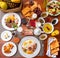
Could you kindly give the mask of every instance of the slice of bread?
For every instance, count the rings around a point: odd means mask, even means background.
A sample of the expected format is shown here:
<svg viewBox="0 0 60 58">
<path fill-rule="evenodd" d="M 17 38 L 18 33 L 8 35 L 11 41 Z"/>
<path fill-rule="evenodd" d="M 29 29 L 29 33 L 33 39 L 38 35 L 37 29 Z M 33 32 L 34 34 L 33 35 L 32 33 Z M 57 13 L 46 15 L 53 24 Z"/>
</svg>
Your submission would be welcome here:
<svg viewBox="0 0 60 58">
<path fill-rule="evenodd" d="M 59 51 L 59 47 L 57 48 L 56 48 L 52 50 L 51 49 L 51 54 L 54 54 Z"/>
<path fill-rule="evenodd" d="M 52 55 L 58 55 L 58 52 L 56 52 Z"/>
<path fill-rule="evenodd" d="M 52 50 L 58 47 L 59 47 L 59 42 L 57 40 L 57 39 L 50 44 L 50 49 Z"/>
</svg>

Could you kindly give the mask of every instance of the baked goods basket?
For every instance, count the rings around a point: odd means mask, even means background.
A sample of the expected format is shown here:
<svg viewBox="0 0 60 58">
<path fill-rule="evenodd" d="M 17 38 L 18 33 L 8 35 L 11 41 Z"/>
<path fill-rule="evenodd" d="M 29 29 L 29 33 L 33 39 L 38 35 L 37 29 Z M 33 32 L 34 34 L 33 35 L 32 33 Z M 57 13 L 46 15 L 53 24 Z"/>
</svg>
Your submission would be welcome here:
<svg viewBox="0 0 60 58">
<path fill-rule="evenodd" d="M 8 9 L 4 10 L 6 9 L 2 9 L 0 8 L 1 11 L 6 12 L 19 12 L 21 10 L 22 6 L 22 0 L 21 1 L 19 4 L 20 4 L 19 7 Z"/>
</svg>

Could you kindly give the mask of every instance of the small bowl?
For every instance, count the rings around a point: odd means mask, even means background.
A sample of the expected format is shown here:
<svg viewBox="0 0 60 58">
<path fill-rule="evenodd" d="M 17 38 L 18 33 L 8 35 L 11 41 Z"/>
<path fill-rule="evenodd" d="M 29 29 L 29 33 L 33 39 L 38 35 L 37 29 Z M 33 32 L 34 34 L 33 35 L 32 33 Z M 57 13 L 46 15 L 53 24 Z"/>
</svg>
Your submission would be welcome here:
<svg viewBox="0 0 60 58">
<path fill-rule="evenodd" d="M 32 14 L 32 19 L 36 19 L 37 18 L 37 14 L 35 13 Z"/>
<path fill-rule="evenodd" d="M 41 23 L 40 22 L 36 22 L 36 27 L 41 27 Z"/>
<path fill-rule="evenodd" d="M 41 34 L 39 37 L 40 40 L 44 40 L 47 39 L 47 34 Z"/>
<path fill-rule="evenodd" d="M 58 18 L 54 18 L 51 23 L 52 23 L 54 25 L 56 25 L 58 22 Z M 53 22 L 55 19 L 55 23 L 54 24 L 53 23 Z"/>
<path fill-rule="evenodd" d="M 49 34 L 53 32 L 54 28 L 54 26 L 50 23 L 45 23 L 43 26 L 43 29 L 44 33 Z M 45 25 L 47 24 L 48 25 L 49 24 L 51 26 L 52 30 L 47 32 L 46 29 L 44 31 L 44 25 L 47 29 L 51 28 L 49 26 L 49 28 L 46 26 Z"/>
<path fill-rule="evenodd" d="M 23 28 L 22 27 L 18 27 L 17 30 L 18 32 L 22 32 L 23 30 Z"/>
<path fill-rule="evenodd" d="M 42 12 L 41 17 L 46 18 L 48 16 L 48 12 Z"/>
<path fill-rule="evenodd" d="M 43 23 L 44 25 L 45 21 L 43 17 L 39 17 L 38 20 L 42 25 Z"/>
<path fill-rule="evenodd" d="M 39 36 L 42 32 L 40 28 L 35 28 L 34 31 L 34 35 Z"/>
</svg>

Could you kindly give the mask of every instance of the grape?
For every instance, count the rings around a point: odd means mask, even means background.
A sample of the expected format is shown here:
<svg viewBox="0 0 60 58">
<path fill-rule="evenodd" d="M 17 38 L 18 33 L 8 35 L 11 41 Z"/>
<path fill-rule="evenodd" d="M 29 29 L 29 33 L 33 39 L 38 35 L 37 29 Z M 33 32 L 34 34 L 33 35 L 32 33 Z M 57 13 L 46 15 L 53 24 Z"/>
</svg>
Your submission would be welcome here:
<svg viewBox="0 0 60 58">
<path fill-rule="evenodd" d="M 42 12 L 38 7 L 33 10 L 38 16 L 39 17 L 40 17 Z"/>
</svg>

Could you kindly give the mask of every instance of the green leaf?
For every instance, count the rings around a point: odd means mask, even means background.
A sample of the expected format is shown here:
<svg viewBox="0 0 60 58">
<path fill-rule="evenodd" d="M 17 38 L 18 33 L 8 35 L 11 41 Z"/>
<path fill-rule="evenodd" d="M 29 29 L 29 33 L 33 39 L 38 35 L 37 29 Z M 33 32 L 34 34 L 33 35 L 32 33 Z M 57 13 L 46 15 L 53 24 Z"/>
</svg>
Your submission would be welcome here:
<svg viewBox="0 0 60 58">
<path fill-rule="evenodd" d="M 16 23 L 11 24 L 13 25 L 13 28 L 17 29 L 18 27 Z"/>
</svg>

